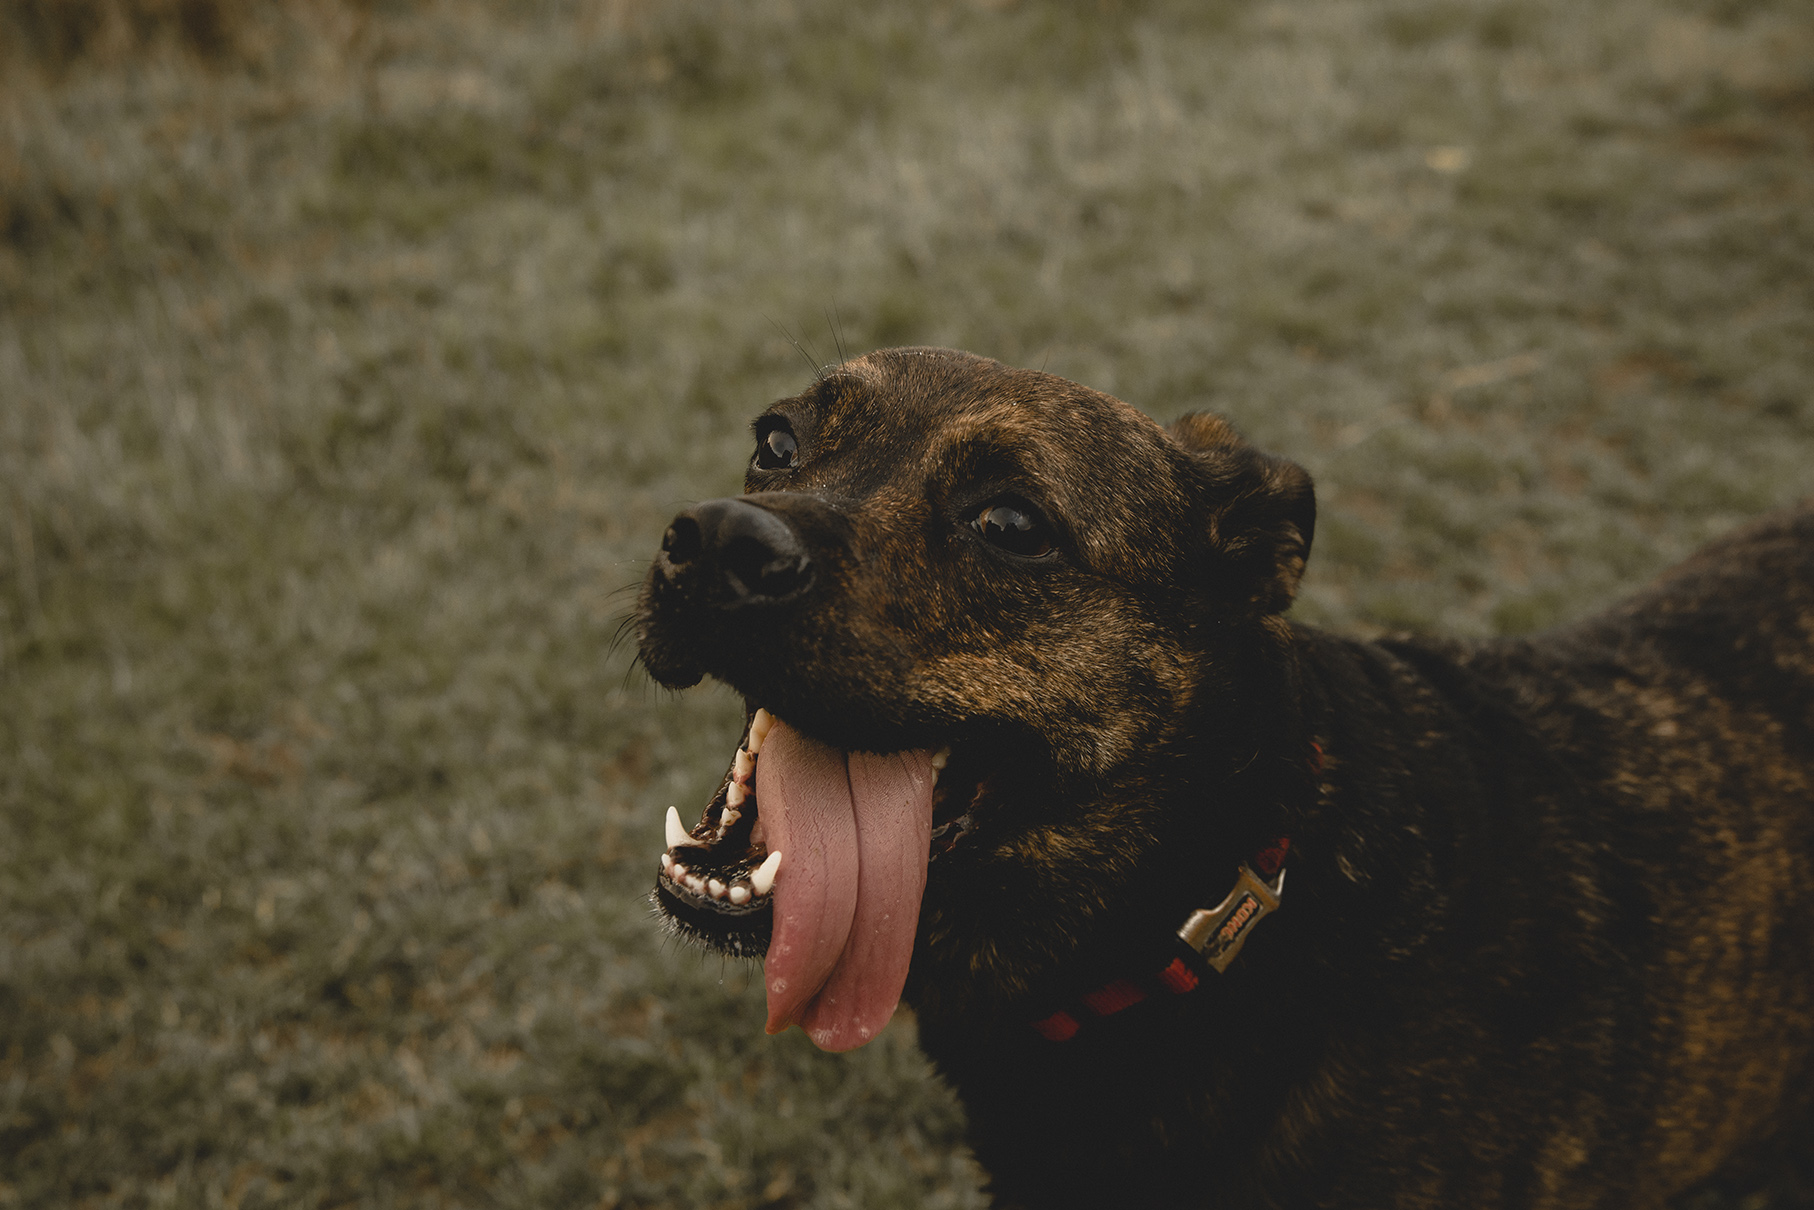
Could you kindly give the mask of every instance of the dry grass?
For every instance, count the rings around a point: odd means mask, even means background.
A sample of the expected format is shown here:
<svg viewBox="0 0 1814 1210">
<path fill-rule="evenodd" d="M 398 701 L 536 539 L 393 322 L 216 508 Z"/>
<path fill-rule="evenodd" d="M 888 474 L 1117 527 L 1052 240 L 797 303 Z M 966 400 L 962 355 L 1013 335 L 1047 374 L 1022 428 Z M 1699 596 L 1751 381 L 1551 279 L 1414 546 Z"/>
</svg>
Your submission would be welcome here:
<svg viewBox="0 0 1814 1210">
<path fill-rule="evenodd" d="M 103 64 L 117 67 L 158 51 L 179 50 L 211 63 L 238 58 L 251 44 L 248 34 L 255 21 L 257 5 L 224 0 L 5 0 L 0 5 L 0 34 L 6 35 L 11 70 L 32 69 L 56 77 L 79 64 Z"/>
<path fill-rule="evenodd" d="M 817 350 L 919 341 L 961 345 L 1098 384 L 1162 416 L 1210 405 L 1317 473 L 1325 509 L 1302 613 L 1350 629 L 1525 630 L 1593 606 L 1742 519 L 1814 488 L 1814 40 L 1794 1 L 1564 4 L 1547 0 L 968 6 L 684 3 L 250 7 L 218 44 L 181 33 L 183 7 L 12 4 L 0 9 L 13 31 L 54 13 L 119 13 L 91 26 L 43 24 L 0 86 L 0 1205 L 978 1205 L 952 1102 L 929 1079 L 905 1024 L 851 1057 L 764 1037 L 749 973 L 662 945 L 641 906 L 665 806 L 697 802 L 721 770 L 735 710 L 722 695 L 659 696 L 610 644 L 630 584 L 677 505 L 735 488 L 751 413 L 806 374 L 782 328 Z"/>
</svg>

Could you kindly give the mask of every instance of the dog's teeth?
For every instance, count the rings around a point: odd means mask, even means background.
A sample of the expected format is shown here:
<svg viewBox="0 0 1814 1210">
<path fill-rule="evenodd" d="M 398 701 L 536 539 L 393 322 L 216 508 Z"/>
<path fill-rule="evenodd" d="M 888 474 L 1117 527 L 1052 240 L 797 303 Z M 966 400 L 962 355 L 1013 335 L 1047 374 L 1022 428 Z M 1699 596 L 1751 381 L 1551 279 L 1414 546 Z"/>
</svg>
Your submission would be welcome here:
<svg viewBox="0 0 1814 1210">
<path fill-rule="evenodd" d="M 684 884 L 696 894 L 705 894 L 706 889 L 705 882 L 702 878 L 696 875 L 688 875 L 685 880 Z"/>
<path fill-rule="evenodd" d="M 951 749 L 947 746 L 940 749 L 932 755 L 930 763 L 935 772 L 942 771 L 947 765 Z"/>
<path fill-rule="evenodd" d="M 728 808 L 738 808 L 745 801 L 746 791 L 743 785 L 734 781 L 727 787 L 726 802 Z"/>
<path fill-rule="evenodd" d="M 661 868 L 664 872 L 669 870 L 674 863 L 670 854 L 666 852 L 662 852 L 660 859 Z"/>
<path fill-rule="evenodd" d="M 783 855 L 778 851 L 770 854 L 758 868 L 750 874 L 750 881 L 757 895 L 766 895 L 772 888 Z"/>
<path fill-rule="evenodd" d="M 724 898 L 726 891 L 726 885 L 721 881 L 717 879 L 711 879 L 707 881 L 707 889 L 709 894 L 714 898 Z"/>
<path fill-rule="evenodd" d="M 751 892 L 749 888 L 741 885 L 733 885 L 729 888 L 728 897 L 732 903 L 740 906 L 747 903 L 751 897 Z"/>
<path fill-rule="evenodd" d="M 763 743 L 775 720 L 765 708 L 758 708 L 751 722 L 749 738 L 747 749 L 752 756 L 759 755 Z"/>
<path fill-rule="evenodd" d="M 746 781 L 753 770 L 754 762 L 750 752 L 745 749 L 739 748 L 734 759 L 733 772 L 734 779 L 738 781 Z"/>
<path fill-rule="evenodd" d="M 671 848 L 686 846 L 697 846 L 701 843 L 693 838 L 683 826 L 676 808 L 670 805 L 667 812 L 665 825 L 667 846 Z"/>
<path fill-rule="evenodd" d="M 669 877 L 674 881 L 683 884 L 687 874 L 687 870 L 685 866 L 678 862 L 673 862 L 668 871 Z"/>
<path fill-rule="evenodd" d="M 737 823 L 740 819 L 740 812 L 728 807 L 721 813 L 718 827 L 721 834 Z"/>
</svg>

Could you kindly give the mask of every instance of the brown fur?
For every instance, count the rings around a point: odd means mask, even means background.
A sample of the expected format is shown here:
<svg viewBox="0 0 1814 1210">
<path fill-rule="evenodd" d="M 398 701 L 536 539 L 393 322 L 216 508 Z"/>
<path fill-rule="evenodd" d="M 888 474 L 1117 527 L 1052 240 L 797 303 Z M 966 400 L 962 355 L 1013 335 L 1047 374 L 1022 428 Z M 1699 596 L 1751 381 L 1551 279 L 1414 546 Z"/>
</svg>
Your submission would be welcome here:
<svg viewBox="0 0 1814 1210">
<path fill-rule="evenodd" d="M 1805 507 L 1728 538 L 1609 613 L 1535 639 L 1473 644 L 1408 639 L 1360 644 L 1284 620 L 1313 542 L 1314 496 L 1302 469 L 1252 449 L 1220 418 L 1190 415 L 1166 431 L 1121 402 L 1056 378 L 945 350 L 885 350 L 840 367 L 758 419 L 758 439 L 780 425 L 799 448 L 787 467 L 752 465 L 745 500 L 785 522 L 786 592 L 729 596 L 715 554 L 657 559 L 640 604 L 643 662 L 670 686 L 713 674 L 824 742 L 861 751 L 951 745 L 955 781 L 974 790 L 973 829 L 932 864 L 908 990 L 927 1050 L 966 1100 L 974 1143 L 1002 1206 L 1661 1206 L 1769 1138 L 1797 1139 L 1814 1065 L 1814 517 Z M 1238 864 L 1278 834 L 1293 841 L 1286 899 L 1227 972 L 1190 996 L 1142 1005 L 1062 1045 L 1034 1035 L 1029 1019 L 1225 894 Z M 1005 555 L 972 525 L 980 509 L 1005 498 L 1034 510 L 1052 531 L 1050 555 Z M 692 932 L 735 952 L 761 952 L 761 933 L 683 918 Z"/>
</svg>

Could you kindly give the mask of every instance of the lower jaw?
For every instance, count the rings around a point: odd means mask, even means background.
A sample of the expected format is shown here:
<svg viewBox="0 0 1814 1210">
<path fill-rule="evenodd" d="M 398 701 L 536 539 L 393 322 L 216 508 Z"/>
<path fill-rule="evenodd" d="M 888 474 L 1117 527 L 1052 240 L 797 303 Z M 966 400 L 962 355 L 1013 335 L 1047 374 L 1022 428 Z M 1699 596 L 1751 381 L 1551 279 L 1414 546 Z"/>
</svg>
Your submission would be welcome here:
<svg viewBox="0 0 1814 1210">
<path fill-rule="evenodd" d="M 677 834 L 670 814 L 669 841 L 650 900 L 678 935 L 731 956 L 760 958 L 766 955 L 773 929 L 773 899 L 770 893 L 776 868 L 766 863 L 753 772 L 772 717 L 757 709 L 724 786 L 708 807 L 704 819 L 689 832 Z M 968 809 L 958 814 L 936 806 L 929 861 L 935 863 L 971 831 L 974 818 Z M 985 777 L 959 791 L 971 808 L 989 780 Z M 934 769 L 943 770 L 949 749 L 934 756 Z"/>
<path fill-rule="evenodd" d="M 767 953 L 773 926 L 772 905 L 765 900 L 758 906 L 735 912 L 701 905 L 697 896 L 665 876 L 659 878 L 650 896 L 651 903 L 665 918 L 673 930 L 681 936 L 733 957 L 761 959 Z"/>
</svg>

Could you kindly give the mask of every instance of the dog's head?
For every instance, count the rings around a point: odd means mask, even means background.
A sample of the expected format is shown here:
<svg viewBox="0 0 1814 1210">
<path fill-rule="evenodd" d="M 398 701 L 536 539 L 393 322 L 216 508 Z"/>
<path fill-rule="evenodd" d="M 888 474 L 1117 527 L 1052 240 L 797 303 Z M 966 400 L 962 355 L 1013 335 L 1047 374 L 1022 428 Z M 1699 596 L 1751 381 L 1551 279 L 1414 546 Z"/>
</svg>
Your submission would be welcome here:
<svg viewBox="0 0 1814 1210">
<path fill-rule="evenodd" d="M 752 714 L 744 744 L 702 821 L 683 836 L 672 824 L 656 901 L 681 930 L 730 953 L 766 954 L 771 1030 L 797 1020 L 826 1048 L 857 1046 L 888 1019 L 913 960 L 912 998 L 923 1011 L 965 1011 L 1015 997 L 1124 903 L 1164 904 L 1201 888 L 1172 886 L 1203 862 L 1203 840 L 1242 844 L 1264 823 L 1244 818 L 1242 780 L 1260 748 L 1288 608 L 1310 548 L 1315 500 L 1305 471 L 1252 449 L 1218 418 L 1190 415 L 1166 431 L 1124 402 L 1052 376 L 945 349 L 892 349 L 844 363 L 758 416 L 744 496 L 700 503 L 674 518 L 638 603 L 641 661 L 661 684 L 683 688 L 710 674 L 743 694 Z"/>
</svg>

